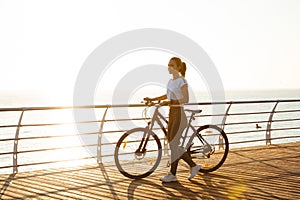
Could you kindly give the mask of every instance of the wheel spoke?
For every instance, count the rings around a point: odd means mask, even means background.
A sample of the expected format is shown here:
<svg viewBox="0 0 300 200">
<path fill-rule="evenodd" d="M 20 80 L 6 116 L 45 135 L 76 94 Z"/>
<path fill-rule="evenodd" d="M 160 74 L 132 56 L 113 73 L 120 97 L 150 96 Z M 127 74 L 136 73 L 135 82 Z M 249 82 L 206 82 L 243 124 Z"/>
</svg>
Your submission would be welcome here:
<svg viewBox="0 0 300 200">
<path fill-rule="evenodd" d="M 162 153 L 161 149 L 161 145 L 159 140 L 157 136 L 152 132 L 145 134 L 145 128 L 137 128 L 129 131 L 124 134 L 120 139 L 117 144 L 115 151 L 115 159 L 116 165 L 120 172 L 124 175 L 130 178 L 142 178 L 147 176 L 151 174 L 157 167 L 160 161 Z"/>
<path fill-rule="evenodd" d="M 228 141 L 227 137 L 223 130 L 216 126 L 212 125 L 207 125 L 199 128 L 197 134 L 193 137 L 191 139 L 190 143 L 192 144 L 188 151 L 192 157 L 195 162 L 202 165 L 202 167 L 200 171 L 205 172 L 210 172 L 215 170 L 219 168 L 224 162 L 227 156 L 229 148 Z"/>
</svg>

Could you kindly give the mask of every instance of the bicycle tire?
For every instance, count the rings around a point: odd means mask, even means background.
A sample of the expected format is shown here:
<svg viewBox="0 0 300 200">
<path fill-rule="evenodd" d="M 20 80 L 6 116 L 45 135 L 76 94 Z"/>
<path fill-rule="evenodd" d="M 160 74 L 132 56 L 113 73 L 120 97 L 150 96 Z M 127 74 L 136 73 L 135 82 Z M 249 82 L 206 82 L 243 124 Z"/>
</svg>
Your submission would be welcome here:
<svg viewBox="0 0 300 200">
<path fill-rule="evenodd" d="M 114 156 L 116 165 L 121 174 L 129 178 L 136 179 L 144 178 L 148 176 L 153 173 L 158 166 L 160 162 L 162 155 L 162 148 L 161 143 L 159 139 L 155 133 L 145 128 L 135 128 L 130 130 L 123 134 L 117 143 L 115 150 Z M 150 138 L 150 139 L 147 143 L 147 148 L 145 153 L 138 154 L 135 152 L 138 148 L 141 143 L 143 136 L 147 130 Z"/>
<path fill-rule="evenodd" d="M 227 136 L 222 129 L 215 125 L 204 125 L 197 129 L 197 131 L 190 139 L 189 144 L 191 144 L 187 151 L 190 155 L 194 161 L 196 163 L 201 165 L 201 169 L 198 171 L 205 173 L 212 172 L 216 170 L 222 166 L 226 159 L 229 151 L 229 144 Z M 203 142 L 201 142 L 201 138 L 204 138 L 210 145 L 203 144 Z M 213 149 L 210 148 L 213 147 Z"/>
</svg>

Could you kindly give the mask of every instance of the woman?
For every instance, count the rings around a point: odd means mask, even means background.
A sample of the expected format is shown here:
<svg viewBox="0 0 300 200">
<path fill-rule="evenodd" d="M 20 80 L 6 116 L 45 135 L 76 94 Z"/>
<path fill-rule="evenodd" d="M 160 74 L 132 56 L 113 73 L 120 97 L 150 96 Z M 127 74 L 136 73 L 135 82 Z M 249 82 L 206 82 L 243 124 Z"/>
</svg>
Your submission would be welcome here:
<svg viewBox="0 0 300 200">
<path fill-rule="evenodd" d="M 183 150 L 183 148 L 179 147 L 180 139 L 183 131 L 187 125 L 187 120 L 183 108 L 181 104 L 187 103 L 189 100 L 188 87 L 186 79 L 185 80 L 186 65 L 179 57 L 174 57 L 170 59 L 168 66 L 168 70 L 172 77 L 169 81 L 167 87 L 167 94 L 154 98 L 146 98 L 153 101 L 157 100 L 159 101 L 163 100 L 168 99 L 168 101 L 164 101 L 161 105 L 170 105 L 169 116 L 168 131 L 167 138 L 170 145 L 171 153 L 171 168 L 169 173 L 164 177 L 159 180 L 166 182 L 170 182 L 177 181 L 176 173 L 179 159 L 183 159 L 190 167 L 190 175 L 188 178 L 190 181 L 197 173 L 200 170 L 201 166 L 194 163 L 188 153 Z"/>
</svg>

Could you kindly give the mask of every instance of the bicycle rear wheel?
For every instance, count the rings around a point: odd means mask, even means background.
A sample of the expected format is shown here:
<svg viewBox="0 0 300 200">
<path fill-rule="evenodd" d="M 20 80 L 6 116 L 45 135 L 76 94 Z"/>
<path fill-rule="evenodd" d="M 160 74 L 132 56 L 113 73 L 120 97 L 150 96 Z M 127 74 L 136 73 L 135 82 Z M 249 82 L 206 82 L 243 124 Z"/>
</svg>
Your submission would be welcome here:
<svg viewBox="0 0 300 200">
<path fill-rule="evenodd" d="M 160 141 L 156 134 L 149 130 L 145 128 L 135 128 L 123 134 L 116 145 L 114 157 L 115 157 L 115 162 L 118 169 L 123 175 L 129 178 L 137 179 L 146 177 L 150 175 L 158 166 L 161 159 L 162 153 L 162 149 Z"/>
<path fill-rule="evenodd" d="M 195 163 L 199 164 L 203 167 L 198 171 L 205 173 L 214 171 L 221 167 L 225 161 L 227 157 L 229 150 L 229 144 L 228 139 L 225 133 L 222 129 L 217 126 L 213 125 L 206 125 L 200 127 L 195 135 L 191 137 L 190 146 L 187 151 L 193 159 Z"/>
</svg>

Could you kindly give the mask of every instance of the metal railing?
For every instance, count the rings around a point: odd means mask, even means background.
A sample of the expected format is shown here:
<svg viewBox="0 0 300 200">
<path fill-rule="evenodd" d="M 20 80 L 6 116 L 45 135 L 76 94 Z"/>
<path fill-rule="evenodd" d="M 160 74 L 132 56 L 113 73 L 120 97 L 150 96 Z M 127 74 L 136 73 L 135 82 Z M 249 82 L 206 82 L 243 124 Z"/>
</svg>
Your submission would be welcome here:
<svg viewBox="0 0 300 200">
<path fill-rule="evenodd" d="M 140 114 L 145 107 L 143 104 L 133 104 L 131 105 L 104 105 L 72 107 L 38 107 L 4 108 L 0 109 L 0 169 L 5 171 L 1 173 L 8 173 L 7 170 L 12 169 L 14 174 L 18 173 L 19 168 L 33 167 L 44 165 L 71 163 L 96 159 L 99 162 L 103 162 L 103 158 L 109 158 L 113 157 L 112 145 L 115 145 L 118 139 L 125 130 L 120 128 L 114 123 L 130 121 L 134 121 L 139 125 L 143 126 L 145 118 L 136 116 L 120 119 L 115 119 L 111 112 L 114 109 L 138 109 L 134 112 Z M 198 118 L 201 126 L 211 122 L 211 117 L 222 117 L 221 123 L 217 124 L 224 129 L 228 136 L 231 148 L 244 146 L 257 145 L 296 141 L 300 141 L 300 99 L 286 100 L 244 101 L 210 102 L 190 103 L 185 106 L 198 106 L 204 111 Z M 73 119 L 72 114 L 74 109 L 94 109 L 95 113 L 101 114 L 97 119 L 92 121 L 88 120 L 75 123 Z M 78 133 L 74 128 L 78 123 L 84 125 L 97 124 L 98 130 L 90 130 L 84 133 Z M 70 142 L 73 138 L 95 136 L 97 139 L 91 143 Z M 74 157 L 75 153 L 85 148 L 95 149 L 96 153 L 80 154 L 80 156 Z M 215 113 L 211 111 L 214 106 L 225 106 L 225 113 Z M 111 139 L 103 141 L 103 135 Z M 71 155 L 64 157 L 60 157 L 64 154 Z M 105 151 L 105 147 L 109 147 L 109 151 Z"/>
</svg>

